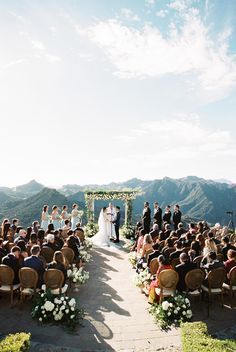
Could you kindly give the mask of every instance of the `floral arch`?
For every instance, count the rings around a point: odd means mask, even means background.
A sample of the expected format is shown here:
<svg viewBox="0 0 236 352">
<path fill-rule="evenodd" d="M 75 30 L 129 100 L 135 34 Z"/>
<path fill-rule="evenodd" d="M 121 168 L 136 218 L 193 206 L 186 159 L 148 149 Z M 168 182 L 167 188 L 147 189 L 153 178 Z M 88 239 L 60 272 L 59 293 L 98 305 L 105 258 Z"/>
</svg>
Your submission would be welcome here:
<svg viewBox="0 0 236 352">
<path fill-rule="evenodd" d="M 97 200 L 105 200 L 110 201 L 115 199 L 118 200 L 123 200 L 125 203 L 125 225 L 127 226 L 132 224 L 132 220 L 133 200 L 142 193 L 138 190 L 125 190 L 123 191 L 85 191 L 85 200 L 87 212 L 87 218 L 88 222 L 94 222 L 94 201 Z"/>
</svg>

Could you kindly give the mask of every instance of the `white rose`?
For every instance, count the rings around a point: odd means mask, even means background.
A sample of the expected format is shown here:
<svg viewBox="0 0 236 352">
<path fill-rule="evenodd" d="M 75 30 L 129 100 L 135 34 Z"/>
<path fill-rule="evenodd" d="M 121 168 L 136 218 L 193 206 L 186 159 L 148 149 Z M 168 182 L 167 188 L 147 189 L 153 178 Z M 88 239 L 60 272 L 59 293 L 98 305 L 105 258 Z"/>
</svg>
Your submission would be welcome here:
<svg viewBox="0 0 236 352">
<path fill-rule="evenodd" d="M 171 314 L 171 312 L 168 312 L 167 315 L 170 316 Z"/>
<path fill-rule="evenodd" d="M 178 314 L 178 310 L 176 308 L 174 311 L 174 314 L 178 315 L 176 314 Z"/>
<path fill-rule="evenodd" d="M 71 317 L 69 318 L 74 319 L 75 315 L 71 315 Z"/>
<path fill-rule="evenodd" d="M 42 322 L 42 318 L 40 316 L 39 321 Z"/>
<path fill-rule="evenodd" d="M 182 314 L 185 315 L 186 315 L 186 312 L 184 310 Z"/>
<path fill-rule="evenodd" d="M 73 306 L 77 303 L 76 302 L 74 298 L 73 298 L 67 303 L 71 306 Z"/>
<path fill-rule="evenodd" d="M 69 309 L 66 309 L 65 312 L 67 315 L 69 313 Z"/>
<path fill-rule="evenodd" d="M 44 306 L 45 310 L 48 311 L 52 311 L 53 310 L 55 306 L 54 303 L 50 302 L 51 301 L 46 301 L 45 305 Z"/>
<path fill-rule="evenodd" d="M 186 298 L 185 301 L 186 304 L 189 304 L 190 302 L 188 298 Z"/>
<path fill-rule="evenodd" d="M 167 301 L 163 301 L 162 303 L 162 307 L 164 311 L 168 310 L 169 306 L 169 302 Z"/>
</svg>

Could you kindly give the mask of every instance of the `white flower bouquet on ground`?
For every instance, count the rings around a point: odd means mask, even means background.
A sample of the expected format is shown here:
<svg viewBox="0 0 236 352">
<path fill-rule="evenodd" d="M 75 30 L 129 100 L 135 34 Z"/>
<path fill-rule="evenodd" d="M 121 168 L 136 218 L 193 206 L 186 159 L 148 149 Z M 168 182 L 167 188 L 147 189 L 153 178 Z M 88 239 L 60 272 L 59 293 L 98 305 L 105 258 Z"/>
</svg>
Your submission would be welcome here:
<svg viewBox="0 0 236 352">
<path fill-rule="evenodd" d="M 80 284 L 85 284 L 89 279 L 89 272 L 84 270 L 83 267 L 79 268 L 79 269 L 75 266 L 74 265 L 72 270 L 68 270 L 68 277 L 70 278 L 73 283 Z"/>
<path fill-rule="evenodd" d="M 130 252 L 128 258 L 129 262 L 131 263 L 132 267 L 135 267 L 137 263 L 138 259 L 137 254 L 137 252 L 133 251 L 134 252 Z"/>
<path fill-rule="evenodd" d="M 151 275 L 148 268 L 142 271 L 141 271 L 134 276 L 134 282 L 137 287 L 142 288 L 148 285 L 151 281 Z"/>
<path fill-rule="evenodd" d="M 40 323 L 50 323 L 54 324 L 59 323 L 67 327 L 68 329 L 73 330 L 75 327 L 84 316 L 83 310 L 79 309 L 74 298 L 66 297 L 68 296 L 58 295 L 56 296 L 47 291 L 47 292 L 39 294 L 39 295 L 33 303 L 33 306 L 31 314 L 33 318 L 37 319 Z"/>
<path fill-rule="evenodd" d="M 81 259 L 83 263 L 87 263 L 90 262 L 92 257 L 91 256 L 86 250 L 82 249 L 79 253 L 80 253 Z"/>
<path fill-rule="evenodd" d="M 93 243 L 91 239 L 87 237 L 86 236 L 83 243 L 85 250 L 88 250 L 92 248 L 93 247 Z"/>
<path fill-rule="evenodd" d="M 178 295 L 171 297 L 165 299 L 162 303 L 153 305 L 149 308 L 149 312 L 153 315 L 155 320 L 159 323 L 161 329 L 166 330 L 170 329 L 171 325 L 179 326 L 181 322 L 186 322 L 191 320 L 192 316 L 192 312 L 189 299 L 182 295 L 178 294 Z"/>
</svg>

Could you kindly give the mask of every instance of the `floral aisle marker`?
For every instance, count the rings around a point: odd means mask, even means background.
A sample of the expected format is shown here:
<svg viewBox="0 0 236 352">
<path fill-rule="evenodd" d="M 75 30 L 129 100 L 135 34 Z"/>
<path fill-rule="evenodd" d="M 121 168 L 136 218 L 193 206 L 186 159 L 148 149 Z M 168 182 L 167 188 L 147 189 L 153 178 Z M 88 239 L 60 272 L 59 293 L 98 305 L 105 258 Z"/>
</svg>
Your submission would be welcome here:
<svg viewBox="0 0 236 352">
<path fill-rule="evenodd" d="M 172 325 L 179 326 L 183 322 L 187 322 L 191 320 L 192 316 L 192 312 L 189 299 L 182 295 L 179 294 L 174 296 L 167 298 L 159 304 L 154 304 L 149 308 L 149 312 L 153 315 L 156 322 L 160 325 L 161 329 L 166 330 L 170 329 Z"/>
<path fill-rule="evenodd" d="M 150 273 L 148 268 L 145 268 L 147 269 L 141 271 L 134 276 L 134 281 L 135 285 L 141 289 L 141 292 L 149 283 L 150 285 L 152 275 Z"/>
<path fill-rule="evenodd" d="M 78 323 L 83 319 L 84 315 L 83 310 L 77 307 L 76 300 L 67 296 L 59 295 L 55 296 L 48 291 L 40 294 L 33 303 L 33 306 L 31 314 L 33 318 L 38 320 L 41 323 L 61 324 L 70 330 L 73 331 Z"/>
<path fill-rule="evenodd" d="M 67 272 L 68 276 L 68 278 L 71 280 L 75 287 L 74 290 L 74 292 L 78 292 L 79 291 L 78 288 L 79 286 L 85 284 L 89 279 L 89 272 L 84 270 L 84 268 L 82 267 L 78 269 L 76 266 L 77 265 L 73 265 L 72 271 L 70 268 Z"/>
<path fill-rule="evenodd" d="M 138 260 L 137 252 L 133 251 L 134 252 L 130 252 L 128 258 L 128 259 L 132 266 L 132 268 L 135 268 Z"/>
</svg>

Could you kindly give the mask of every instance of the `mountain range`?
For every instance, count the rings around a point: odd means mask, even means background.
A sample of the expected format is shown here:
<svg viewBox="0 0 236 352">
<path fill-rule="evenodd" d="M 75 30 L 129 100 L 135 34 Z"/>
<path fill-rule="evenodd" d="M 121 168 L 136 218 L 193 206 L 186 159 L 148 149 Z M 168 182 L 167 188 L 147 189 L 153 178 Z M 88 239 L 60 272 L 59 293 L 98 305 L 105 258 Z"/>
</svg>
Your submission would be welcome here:
<svg viewBox="0 0 236 352">
<path fill-rule="evenodd" d="M 142 194 L 135 199 L 133 206 L 133 218 L 134 222 L 140 219 L 142 212 L 143 204 L 146 200 L 150 202 L 151 208 L 154 201 L 158 201 L 163 210 L 167 204 L 173 205 L 178 203 L 186 221 L 191 221 L 205 220 L 211 223 L 219 222 L 224 225 L 227 225 L 230 219 L 226 211 L 234 211 L 236 208 L 236 185 L 226 180 L 222 182 L 207 180 L 193 176 L 188 177 L 177 179 L 172 179 L 167 177 L 157 180 L 146 181 L 134 178 L 125 182 L 100 185 L 65 185 L 58 189 L 47 188 L 43 185 L 33 180 L 26 184 L 12 188 L 4 187 L 0 187 L 0 221 L 6 217 L 11 219 L 14 217 L 20 218 L 22 226 L 29 226 L 33 220 L 39 220 L 43 205 L 48 204 L 50 208 L 54 203 L 61 207 L 66 203 L 70 209 L 74 202 L 78 203 L 81 209 L 85 210 L 84 190 L 113 190 L 136 189 L 141 190 Z M 95 214 L 98 215 L 99 209 L 107 203 L 103 201 L 97 201 L 95 204 Z M 114 202 L 122 207 L 121 214 L 124 215 L 124 207 L 122 201 Z"/>
</svg>

